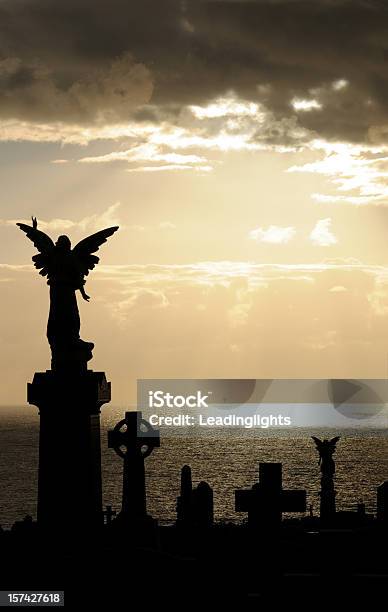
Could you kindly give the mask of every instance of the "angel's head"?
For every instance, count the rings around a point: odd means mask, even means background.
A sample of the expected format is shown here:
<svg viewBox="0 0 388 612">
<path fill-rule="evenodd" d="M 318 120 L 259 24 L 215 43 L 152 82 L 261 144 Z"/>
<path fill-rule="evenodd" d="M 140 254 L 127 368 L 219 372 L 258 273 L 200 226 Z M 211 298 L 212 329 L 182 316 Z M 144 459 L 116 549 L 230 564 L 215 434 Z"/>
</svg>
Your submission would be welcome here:
<svg viewBox="0 0 388 612">
<path fill-rule="evenodd" d="M 58 247 L 62 250 L 66 251 L 70 251 L 71 249 L 71 243 L 69 238 L 65 235 L 60 235 L 55 243 L 56 247 Z"/>
</svg>

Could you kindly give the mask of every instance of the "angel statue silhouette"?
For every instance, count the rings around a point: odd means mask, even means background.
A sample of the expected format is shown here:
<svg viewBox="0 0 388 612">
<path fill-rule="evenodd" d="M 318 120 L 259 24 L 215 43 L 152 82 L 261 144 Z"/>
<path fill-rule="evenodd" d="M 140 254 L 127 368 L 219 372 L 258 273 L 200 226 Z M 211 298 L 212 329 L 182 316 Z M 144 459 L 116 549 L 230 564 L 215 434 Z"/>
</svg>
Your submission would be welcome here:
<svg viewBox="0 0 388 612">
<path fill-rule="evenodd" d="M 80 319 L 75 290 L 79 290 L 82 296 L 86 301 L 90 299 L 84 288 L 86 275 L 99 263 L 99 258 L 93 255 L 99 248 L 117 230 L 118 226 L 108 228 L 100 231 L 82 240 L 72 249 L 69 237 L 65 235 L 60 235 L 55 244 L 49 236 L 38 229 L 37 219 L 32 216 L 32 226 L 17 222 L 18 227 L 22 230 L 38 249 L 39 253 L 33 256 L 32 260 L 42 276 L 47 276 L 50 289 L 50 307 L 47 328 L 47 336 L 52 355 L 52 370 L 59 370 L 73 369 L 82 371 L 87 369 L 87 363 L 92 357 L 93 343 L 80 340 Z"/>
<path fill-rule="evenodd" d="M 333 455 L 336 449 L 336 443 L 340 440 L 340 436 L 335 437 L 330 440 L 324 439 L 323 441 L 316 437 L 312 436 L 319 454 L 319 458 L 318 465 L 320 465 L 321 472 L 323 477 L 332 478 L 335 473 L 335 463 L 333 459 Z"/>
</svg>

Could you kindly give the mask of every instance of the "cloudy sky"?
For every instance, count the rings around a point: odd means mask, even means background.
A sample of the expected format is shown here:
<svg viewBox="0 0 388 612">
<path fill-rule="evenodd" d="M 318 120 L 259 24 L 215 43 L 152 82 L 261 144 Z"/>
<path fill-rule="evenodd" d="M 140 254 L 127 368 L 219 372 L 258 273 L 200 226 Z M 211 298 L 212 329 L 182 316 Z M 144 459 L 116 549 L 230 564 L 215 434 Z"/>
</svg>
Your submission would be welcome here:
<svg viewBox="0 0 388 612">
<path fill-rule="evenodd" d="M 14 225 L 36 214 L 41 228 L 54 237 L 67 232 L 74 243 L 87 234 L 117 223 L 121 229 L 101 250 L 102 262 L 87 280 L 91 303 L 81 303 L 83 339 L 96 341 L 93 369 L 104 369 L 113 383 L 113 403 L 134 402 L 136 378 L 157 377 L 301 377 L 385 377 L 387 373 L 388 281 L 388 7 L 383 0 L 211 0 L 81 0 L 0 0 L 0 247 L 2 404 L 22 403 L 25 398 L 25 384 L 35 370 L 49 368 L 49 351 L 44 337 L 48 306 L 47 286 L 30 264 L 34 248 Z"/>
</svg>

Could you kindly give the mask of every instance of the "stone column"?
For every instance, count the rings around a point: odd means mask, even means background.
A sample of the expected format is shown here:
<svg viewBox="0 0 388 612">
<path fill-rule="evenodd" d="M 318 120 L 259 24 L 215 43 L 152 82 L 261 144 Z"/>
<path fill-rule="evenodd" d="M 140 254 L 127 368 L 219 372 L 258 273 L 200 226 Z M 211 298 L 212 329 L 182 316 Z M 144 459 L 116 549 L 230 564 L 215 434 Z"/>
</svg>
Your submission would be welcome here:
<svg viewBox="0 0 388 612">
<path fill-rule="evenodd" d="M 37 518 L 39 526 L 44 530 L 67 533 L 90 533 L 103 526 L 100 431 L 100 407 L 110 401 L 111 390 L 104 373 L 88 370 L 80 373 L 74 372 L 58 372 L 49 370 L 43 373 L 36 373 L 32 383 L 28 383 L 28 403 L 39 407 L 40 423 L 38 496 Z"/>
</svg>

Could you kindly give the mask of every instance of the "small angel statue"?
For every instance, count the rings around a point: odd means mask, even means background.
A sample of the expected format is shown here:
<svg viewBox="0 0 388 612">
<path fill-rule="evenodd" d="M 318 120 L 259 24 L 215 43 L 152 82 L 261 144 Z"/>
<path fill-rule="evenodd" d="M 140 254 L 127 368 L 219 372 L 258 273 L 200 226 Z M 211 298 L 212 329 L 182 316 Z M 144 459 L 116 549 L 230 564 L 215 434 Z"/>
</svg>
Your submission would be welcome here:
<svg viewBox="0 0 388 612">
<path fill-rule="evenodd" d="M 326 439 L 322 440 L 314 436 L 312 436 L 319 454 L 319 459 L 318 463 L 320 466 L 322 476 L 332 478 L 335 472 L 335 463 L 333 459 L 333 454 L 335 453 L 336 447 L 337 442 L 340 440 L 340 436 L 335 437 L 330 440 Z"/>
<path fill-rule="evenodd" d="M 74 369 L 82 371 L 86 369 L 86 362 L 92 358 L 92 351 L 94 344 L 80 339 L 80 320 L 75 290 L 79 290 L 82 296 L 88 302 L 90 298 L 84 290 L 85 278 L 100 260 L 94 254 L 99 248 L 117 230 L 118 226 L 108 228 L 100 231 L 82 240 L 72 249 L 69 237 L 65 235 L 59 236 L 55 244 L 49 236 L 38 229 L 37 219 L 32 216 L 32 226 L 17 222 L 18 227 L 27 235 L 39 252 L 32 259 L 40 274 L 48 278 L 47 283 L 50 287 L 50 307 L 47 328 L 47 337 L 52 351 L 52 370 Z"/>
</svg>

